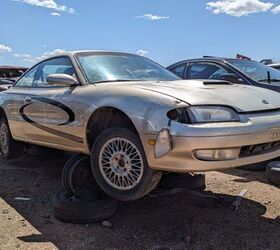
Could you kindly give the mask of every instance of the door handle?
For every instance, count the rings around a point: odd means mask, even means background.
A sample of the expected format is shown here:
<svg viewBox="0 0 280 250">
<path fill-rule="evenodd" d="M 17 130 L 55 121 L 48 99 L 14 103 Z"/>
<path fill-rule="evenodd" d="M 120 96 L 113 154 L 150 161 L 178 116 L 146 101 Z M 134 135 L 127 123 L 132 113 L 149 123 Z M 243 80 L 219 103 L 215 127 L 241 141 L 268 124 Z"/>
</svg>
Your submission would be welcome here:
<svg viewBox="0 0 280 250">
<path fill-rule="evenodd" d="M 24 99 L 24 103 L 31 103 L 32 101 L 31 97 L 27 97 Z"/>
</svg>

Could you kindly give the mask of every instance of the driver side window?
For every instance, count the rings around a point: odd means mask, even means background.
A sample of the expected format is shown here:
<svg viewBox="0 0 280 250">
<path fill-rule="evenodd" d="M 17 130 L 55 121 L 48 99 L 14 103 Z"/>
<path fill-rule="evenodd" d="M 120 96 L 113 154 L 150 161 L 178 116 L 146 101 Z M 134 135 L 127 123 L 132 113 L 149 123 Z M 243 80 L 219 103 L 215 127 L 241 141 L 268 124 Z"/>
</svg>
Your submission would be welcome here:
<svg viewBox="0 0 280 250">
<path fill-rule="evenodd" d="M 220 80 L 226 80 L 230 82 L 237 83 L 243 83 L 243 80 L 237 75 L 233 72 L 217 64 L 213 63 L 203 62 L 199 62 L 201 63 L 193 63 L 190 67 L 189 79 L 199 79 Z"/>
<path fill-rule="evenodd" d="M 56 58 L 48 60 L 42 63 L 39 68 L 36 74 L 35 79 L 33 85 L 33 87 L 40 87 L 38 88 L 45 87 L 51 87 L 54 85 L 49 85 L 46 80 L 49 74 L 66 74 L 72 76 L 76 79 L 75 71 L 72 64 L 71 60 L 67 57 L 58 57 L 60 58 Z"/>
</svg>

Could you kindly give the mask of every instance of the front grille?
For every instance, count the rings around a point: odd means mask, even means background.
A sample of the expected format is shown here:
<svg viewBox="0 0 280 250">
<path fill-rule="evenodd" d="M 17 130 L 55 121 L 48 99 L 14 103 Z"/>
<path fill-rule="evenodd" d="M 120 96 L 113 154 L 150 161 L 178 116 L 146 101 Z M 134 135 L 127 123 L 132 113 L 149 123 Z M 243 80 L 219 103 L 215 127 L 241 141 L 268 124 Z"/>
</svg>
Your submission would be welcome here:
<svg viewBox="0 0 280 250">
<path fill-rule="evenodd" d="M 245 146 L 241 147 L 240 156 L 241 157 L 245 157 L 250 156 L 263 154 L 273 150 L 280 149 L 280 141 L 276 141 L 274 142 L 266 143 L 253 145 Z"/>
</svg>

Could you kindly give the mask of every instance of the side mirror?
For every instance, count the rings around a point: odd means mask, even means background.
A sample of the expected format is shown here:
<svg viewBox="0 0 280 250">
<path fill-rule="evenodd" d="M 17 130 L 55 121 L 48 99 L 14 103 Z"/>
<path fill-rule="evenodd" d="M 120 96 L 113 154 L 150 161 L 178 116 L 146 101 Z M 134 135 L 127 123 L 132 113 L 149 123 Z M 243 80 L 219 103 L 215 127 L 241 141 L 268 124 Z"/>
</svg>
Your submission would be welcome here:
<svg viewBox="0 0 280 250">
<path fill-rule="evenodd" d="M 224 74 L 221 76 L 221 80 L 230 81 L 228 82 L 237 83 L 241 83 L 242 81 L 242 80 L 239 76 L 234 73 L 227 73 L 225 74 Z"/>
<path fill-rule="evenodd" d="M 73 77 L 69 75 L 65 74 L 51 74 L 49 75 L 48 75 L 46 80 L 48 84 L 53 85 L 67 86 L 71 86 L 78 85 L 78 84 L 77 80 Z"/>
</svg>

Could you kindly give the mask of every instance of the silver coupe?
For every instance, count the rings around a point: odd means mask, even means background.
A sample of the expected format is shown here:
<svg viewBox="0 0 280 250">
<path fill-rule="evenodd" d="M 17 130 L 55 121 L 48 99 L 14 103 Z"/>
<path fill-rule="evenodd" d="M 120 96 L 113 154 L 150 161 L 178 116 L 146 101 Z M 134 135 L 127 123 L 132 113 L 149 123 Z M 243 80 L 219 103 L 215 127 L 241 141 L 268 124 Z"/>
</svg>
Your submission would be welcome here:
<svg viewBox="0 0 280 250">
<path fill-rule="evenodd" d="M 30 68 L 9 90 L 0 93 L 0 150 L 2 159 L 10 159 L 20 156 L 26 144 L 35 144 L 90 155 L 92 170 L 98 184 L 108 195 L 120 200 L 133 200 L 143 197 L 156 187 L 163 172 L 191 172 L 215 170 L 235 167 L 265 161 L 280 156 L 280 94 L 266 89 L 229 83 L 224 81 L 182 80 L 156 63 L 146 58 L 132 54 L 102 51 L 82 51 L 64 53 L 47 59 Z"/>
</svg>

